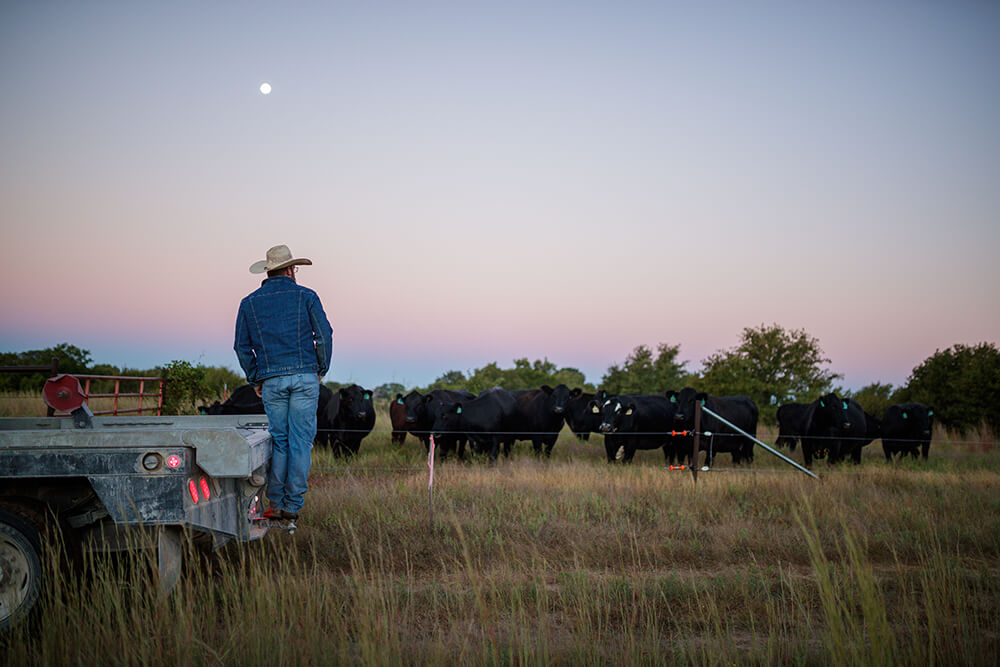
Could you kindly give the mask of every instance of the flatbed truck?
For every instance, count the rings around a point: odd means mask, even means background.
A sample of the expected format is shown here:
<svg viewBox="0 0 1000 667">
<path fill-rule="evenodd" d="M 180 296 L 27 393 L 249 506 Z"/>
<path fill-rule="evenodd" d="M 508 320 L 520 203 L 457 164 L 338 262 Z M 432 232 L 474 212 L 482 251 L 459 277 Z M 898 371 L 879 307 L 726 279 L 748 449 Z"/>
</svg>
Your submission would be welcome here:
<svg viewBox="0 0 1000 667">
<path fill-rule="evenodd" d="M 160 588 L 168 593 L 180 577 L 184 538 L 205 549 L 217 549 L 231 540 L 248 541 L 263 537 L 269 526 L 261 520 L 263 494 L 272 450 L 265 415 L 194 416 L 94 417 L 81 399 L 70 417 L 0 418 L 0 632 L 27 616 L 39 597 L 43 575 L 42 535 L 58 529 L 68 552 L 125 550 L 143 545 L 156 548 Z"/>
</svg>

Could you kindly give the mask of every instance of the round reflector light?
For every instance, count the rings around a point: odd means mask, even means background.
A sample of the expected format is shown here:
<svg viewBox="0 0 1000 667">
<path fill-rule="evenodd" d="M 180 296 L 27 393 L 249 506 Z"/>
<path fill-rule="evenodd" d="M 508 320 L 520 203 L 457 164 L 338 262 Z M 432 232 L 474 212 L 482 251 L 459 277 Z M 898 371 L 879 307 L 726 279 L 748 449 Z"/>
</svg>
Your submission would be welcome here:
<svg viewBox="0 0 1000 667">
<path fill-rule="evenodd" d="M 167 467 L 174 469 L 178 468 L 181 464 L 181 458 L 176 455 L 171 455 L 167 460 Z"/>
</svg>

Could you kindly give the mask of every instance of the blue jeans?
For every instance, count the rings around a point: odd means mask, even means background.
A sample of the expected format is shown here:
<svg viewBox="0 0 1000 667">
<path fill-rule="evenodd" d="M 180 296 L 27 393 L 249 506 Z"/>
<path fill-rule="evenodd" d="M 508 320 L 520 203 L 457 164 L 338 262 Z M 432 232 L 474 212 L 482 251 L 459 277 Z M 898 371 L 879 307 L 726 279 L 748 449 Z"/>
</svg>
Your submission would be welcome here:
<svg viewBox="0 0 1000 667">
<path fill-rule="evenodd" d="M 311 460 L 311 451 L 317 430 L 317 408 L 319 393 L 319 379 L 316 373 L 301 373 L 268 378 L 263 384 L 262 398 L 269 423 L 269 429 L 272 439 L 272 452 L 267 491 L 267 495 L 271 508 L 297 514 L 303 506 Z"/>
</svg>

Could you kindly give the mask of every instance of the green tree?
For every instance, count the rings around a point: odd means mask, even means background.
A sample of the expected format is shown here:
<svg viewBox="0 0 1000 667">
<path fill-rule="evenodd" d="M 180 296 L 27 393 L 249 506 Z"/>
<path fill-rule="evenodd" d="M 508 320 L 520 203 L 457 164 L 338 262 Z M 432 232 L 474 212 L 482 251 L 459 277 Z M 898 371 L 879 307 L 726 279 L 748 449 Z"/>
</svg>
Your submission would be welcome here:
<svg viewBox="0 0 1000 667">
<path fill-rule="evenodd" d="M 427 387 L 426 391 L 430 391 L 434 389 L 444 389 L 455 390 L 466 389 L 468 382 L 465 376 L 461 371 L 455 370 L 450 370 L 443 374 Z"/>
<path fill-rule="evenodd" d="M 984 421 L 995 433 L 1000 431 L 1000 352 L 994 344 L 984 342 L 974 346 L 958 344 L 943 351 L 938 350 L 913 369 L 905 387 L 899 394 L 900 402 L 917 401 L 933 407 L 936 419 L 947 428 L 964 433 L 981 425 Z"/>
<path fill-rule="evenodd" d="M 216 366 L 204 367 L 204 379 L 205 383 L 212 395 L 222 398 L 223 394 L 231 395 L 234 390 L 246 384 L 246 380 L 244 375 L 226 367 Z"/>
<path fill-rule="evenodd" d="M 677 362 L 680 346 L 659 343 L 656 356 L 647 345 L 639 345 L 628 355 L 622 367 L 616 364 L 609 367 L 601 383 L 601 387 L 613 394 L 632 393 L 659 393 L 671 389 L 679 389 L 689 380 L 689 374 L 683 369 L 687 362 Z"/>
<path fill-rule="evenodd" d="M 53 358 L 58 359 L 58 373 L 80 374 L 88 372 L 92 361 L 90 352 L 68 343 L 61 343 L 53 347 L 19 352 L 10 352 L 0 353 L 0 366 L 13 366 L 17 367 L 32 366 L 50 366 Z M 0 391 L 40 391 L 49 374 L 46 372 L 27 375 L 0 374 Z"/>
<path fill-rule="evenodd" d="M 406 392 L 404 385 L 397 383 L 385 383 L 375 388 L 373 392 L 373 398 L 379 400 L 389 400 L 395 398 L 396 394 L 405 394 Z"/>
<path fill-rule="evenodd" d="M 846 391 L 841 394 L 845 397 L 852 398 L 858 402 L 866 412 L 880 419 L 885 412 L 886 409 L 896 402 L 894 398 L 893 384 L 882 384 L 877 382 L 863 387 L 856 392 L 850 392 Z"/>
<path fill-rule="evenodd" d="M 792 401 L 809 401 L 830 390 L 833 381 L 841 376 L 823 368 L 830 360 L 824 357 L 818 340 L 802 330 L 787 331 L 777 324 L 767 326 L 762 324 L 759 328 L 744 328 L 740 344 L 733 348 L 715 352 L 702 361 L 703 368 L 697 388 L 715 395 L 748 395 L 759 407 L 762 422 L 775 424 L 777 407 L 781 404 Z"/>
<path fill-rule="evenodd" d="M 189 362 L 181 360 L 173 360 L 160 368 L 160 376 L 166 380 L 166 385 L 164 394 L 163 411 L 166 415 L 196 414 L 195 406 L 196 402 L 206 400 L 213 394 L 205 380 L 205 366 L 194 366 Z"/>
</svg>

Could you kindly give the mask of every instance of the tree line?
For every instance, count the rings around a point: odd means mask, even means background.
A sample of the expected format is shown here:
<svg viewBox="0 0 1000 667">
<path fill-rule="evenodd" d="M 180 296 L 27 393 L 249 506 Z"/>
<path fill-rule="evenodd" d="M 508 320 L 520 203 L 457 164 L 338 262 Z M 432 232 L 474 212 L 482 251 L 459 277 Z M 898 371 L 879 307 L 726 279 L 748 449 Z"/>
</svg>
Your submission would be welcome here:
<svg viewBox="0 0 1000 667">
<path fill-rule="evenodd" d="M 961 344 L 936 352 L 913 368 L 906 382 L 899 387 L 877 382 L 853 391 L 834 385 L 842 376 L 831 371 L 817 339 L 803 330 L 787 330 L 776 324 L 743 329 L 738 345 L 707 355 L 698 371 L 687 370 L 689 362 L 680 360 L 680 346 L 660 342 L 655 349 L 639 344 L 622 362 L 610 365 L 598 384 L 590 383 L 578 368 L 557 366 L 548 360 L 514 359 L 512 368 L 502 368 L 495 361 L 468 372 L 450 369 L 426 387 L 405 387 L 398 383 L 385 383 L 373 389 L 374 399 L 387 400 L 412 388 L 425 392 L 435 389 L 464 389 L 476 393 L 498 385 L 511 390 L 561 384 L 591 392 L 602 389 L 612 394 L 653 393 L 690 386 L 716 396 L 747 395 L 758 405 L 762 423 L 774 424 L 778 406 L 790 402 L 809 402 L 830 391 L 856 400 L 871 414 L 880 415 L 894 403 L 919 402 L 934 407 L 936 419 L 947 428 L 963 433 L 986 424 L 995 434 L 1000 432 L 1000 351 L 993 343 Z M 168 411 L 181 412 L 191 410 L 196 402 L 216 399 L 245 383 L 243 375 L 230 369 L 176 360 L 151 369 L 120 368 L 109 364 L 94 364 L 89 351 L 64 343 L 46 349 L 0 353 L 0 366 L 48 366 L 55 357 L 62 373 L 164 377 L 170 380 L 167 397 Z M 0 374 L 0 392 L 39 392 L 47 374 L 37 373 L 30 375 Z M 111 382 L 91 386 L 95 394 L 111 391 Z M 346 384 L 331 381 L 324 383 L 334 391 Z"/>
</svg>

